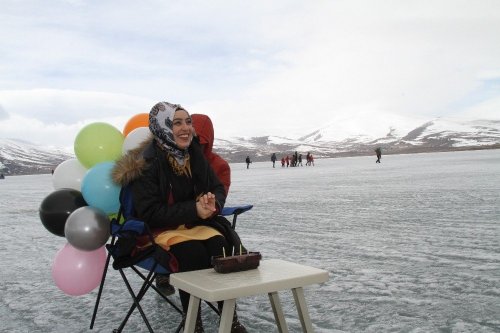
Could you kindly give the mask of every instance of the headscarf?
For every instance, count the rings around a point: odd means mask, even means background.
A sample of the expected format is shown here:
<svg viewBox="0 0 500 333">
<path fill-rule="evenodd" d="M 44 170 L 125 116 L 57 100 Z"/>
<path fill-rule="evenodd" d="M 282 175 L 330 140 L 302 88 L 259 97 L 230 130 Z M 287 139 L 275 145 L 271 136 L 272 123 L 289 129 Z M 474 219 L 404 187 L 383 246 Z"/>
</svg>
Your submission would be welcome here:
<svg viewBox="0 0 500 333">
<path fill-rule="evenodd" d="M 176 110 L 182 110 L 187 111 L 179 105 L 166 102 L 158 102 L 151 110 L 149 116 L 149 126 L 150 130 L 154 136 L 155 140 L 160 147 L 168 153 L 174 156 L 175 159 L 182 167 L 186 159 L 189 158 L 188 149 L 180 149 L 175 142 L 173 134 L 173 121 Z"/>
</svg>

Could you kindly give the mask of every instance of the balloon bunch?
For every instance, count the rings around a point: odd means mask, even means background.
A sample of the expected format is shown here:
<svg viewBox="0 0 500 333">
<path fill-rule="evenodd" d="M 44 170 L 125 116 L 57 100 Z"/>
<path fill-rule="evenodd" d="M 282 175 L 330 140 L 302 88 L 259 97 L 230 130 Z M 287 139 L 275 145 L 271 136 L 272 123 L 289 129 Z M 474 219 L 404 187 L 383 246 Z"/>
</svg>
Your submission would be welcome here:
<svg viewBox="0 0 500 333">
<path fill-rule="evenodd" d="M 105 246 L 110 236 L 110 227 L 109 216 L 118 212 L 120 187 L 113 182 L 111 175 L 116 160 L 129 150 L 135 148 L 150 135 L 148 124 L 148 113 L 142 113 L 131 118 L 121 132 L 110 124 L 100 122 L 92 123 L 82 128 L 75 138 L 74 147 L 76 158 L 68 159 L 57 166 L 53 174 L 53 185 L 55 190 L 42 201 L 39 210 L 40 219 L 45 228 L 54 235 L 65 237 L 67 242 L 57 253 L 52 265 L 52 276 L 57 287 L 68 295 L 77 296 L 87 294 L 96 288 L 100 283 L 107 256 Z"/>
</svg>

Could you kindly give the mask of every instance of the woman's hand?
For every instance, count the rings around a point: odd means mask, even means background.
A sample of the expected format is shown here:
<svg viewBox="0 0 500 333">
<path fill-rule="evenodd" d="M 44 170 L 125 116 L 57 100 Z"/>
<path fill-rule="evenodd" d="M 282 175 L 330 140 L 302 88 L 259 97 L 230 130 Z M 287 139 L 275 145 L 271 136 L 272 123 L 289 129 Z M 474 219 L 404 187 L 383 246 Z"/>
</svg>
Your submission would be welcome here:
<svg viewBox="0 0 500 333">
<path fill-rule="evenodd" d="M 211 217 L 216 211 L 215 196 L 213 193 L 209 192 L 208 193 L 201 195 L 198 199 L 196 203 L 197 215 L 202 219 L 206 219 Z"/>
</svg>

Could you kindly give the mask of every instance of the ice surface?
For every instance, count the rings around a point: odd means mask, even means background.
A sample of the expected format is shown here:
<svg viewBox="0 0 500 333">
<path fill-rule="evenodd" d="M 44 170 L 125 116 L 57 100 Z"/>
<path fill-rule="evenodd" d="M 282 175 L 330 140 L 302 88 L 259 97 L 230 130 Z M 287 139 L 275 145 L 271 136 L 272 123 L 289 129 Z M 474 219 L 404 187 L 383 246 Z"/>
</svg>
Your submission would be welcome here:
<svg viewBox="0 0 500 333">
<path fill-rule="evenodd" d="M 485 151 L 382 156 L 382 164 L 375 164 L 375 156 L 316 160 L 314 167 L 272 168 L 271 162 L 254 162 L 247 170 L 245 164 L 231 164 L 232 184 L 227 204 L 255 204 L 254 208 L 238 218 L 237 228 L 247 248 L 252 251 L 260 251 L 264 258 L 277 258 L 326 269 L 331 273 L 328 283 L 304 288 L 315 332 L 500 332 L 500 150 Z M 78 297 L 67 296 L 54 285 L 50 271 L 54 255 L 65 243 L 65 239 L 49 233 L 39 221 L 38 208 L 44 197 L 53 191 L 51 175 L 8 177 L 0 182 L 0 315 L 0 332 L 108 332 L 117 327 L 130 303 L 130 298 L 120 282 L 118 273 L 110 268 L 94 331 L 88 329 L 97 291 Z M 250 332 L 277 332 L 267 295 L 243 298 L 238 302 L 239 316 Z M 142 301 L 155 331 L 173 331 L 179 319 L 161 299 L 151 294 Z M 300 324 L 290 291 L 280 295 L 290 332 L 300 332 Z M 124 332 L 148 332 L 137 312 L 131 318 Z M 207 332 L 216 332 L 216 317 L 204 307 L 203 315 Z M 140 282 L 133 278 L 133 286 Z"/>
</svg>

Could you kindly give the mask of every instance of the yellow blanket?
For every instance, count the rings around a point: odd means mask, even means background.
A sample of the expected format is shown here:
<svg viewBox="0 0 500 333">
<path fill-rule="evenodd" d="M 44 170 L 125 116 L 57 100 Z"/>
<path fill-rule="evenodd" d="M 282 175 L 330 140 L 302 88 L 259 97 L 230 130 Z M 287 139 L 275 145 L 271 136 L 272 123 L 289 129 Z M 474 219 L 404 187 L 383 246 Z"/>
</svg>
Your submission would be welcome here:
<svg viewBox="0 0 500 333">
<path fill-rule="evenodd" d="M 171 249 L 169 248 L 174 245 L 185 241 L 194 240 L 205 240 L 218 235 L 222 235 L 218 231 L 210 227 L 206 226 L 196 226 L 189 229 L 184 226 L 186 225 L 180 225 L 177 229 L 164 231 L 155 236 L 155 242 L 167 251 Z"/>
</svg>

